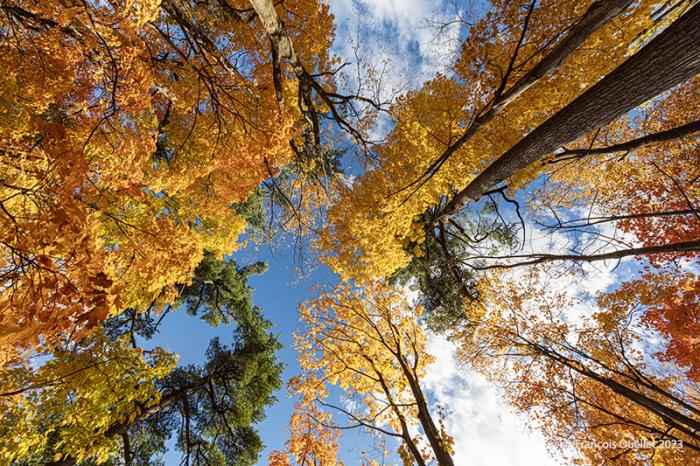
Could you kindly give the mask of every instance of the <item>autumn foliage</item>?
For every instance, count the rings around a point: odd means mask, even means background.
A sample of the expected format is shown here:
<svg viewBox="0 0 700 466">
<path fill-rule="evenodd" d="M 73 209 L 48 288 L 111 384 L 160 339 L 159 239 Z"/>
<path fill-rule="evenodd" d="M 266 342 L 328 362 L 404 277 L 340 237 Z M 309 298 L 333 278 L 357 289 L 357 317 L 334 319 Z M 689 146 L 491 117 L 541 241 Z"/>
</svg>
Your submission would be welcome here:
<svg viewBox="0 0 700 466">
<path fill-rule="evenodd" d="M 352 68 L 335 55 L 333 5 L 324 0 L 130 0 L 87 2 L 15 0 L 0 3 L 0 461 L 9 464 L 152 464 L 174 438 L 185 464 L 255 464 L 265 445 L 255 429 L 281 385 L 280 345 L 267 318 L 254 303 L 247 277 L 266 268 L 262 262 L 239 268 L 232 255 L 245 244 L 292 248 L 299 270 L 327 266 L 336 277 L 299 306 L 293 344 L 299 366 L 287 385 L 287 396 L 294 399 L 287 440 L 266 458 L 271 466 L 405 463 L 450 466 L 461 461 L 450 414 L 426 383 L 437 360 L 427 349 L 435 333 L 445 334 L 461 364 L 484 375 L 528 424 L 542 433 L 556 457 L 574 464 L 694 465 L 700 457 L 700 10 L 698 2 L 538 0 L 489 1 L 468 12 L 458 1 L 448 23 L 428 21 L 440 34 L 455 28 L 450 66 L 385 102 L 384 71 L 363 62 L 359 30 Z M 231 345 L 212 338 L 203 364 L 177 366 L 177 355 L 149 343 L 178 309 L 212 326 L 231 325 Z M 344 431 L 361 431 L 370 446 L 345 458 Z"/>
<path fill-rule="evenodd" d="M 107 317 L 126 309 L 162 305 L 172 298 L 176 283 L 186 283 L 207 249 L 220 257 L 233 251 L 246 223 L 232 206 L 246 201 L 260 182 L 289 161 L 298 113 L 293 103 L 282 106 L 276 101 L 270 53 L 261 43 L 262 30 L 249 6 L 214 2 L 208 7 L 188 2 L 151 2 L 84 4 L 13 2 L 2 7 L 1 148 L 2 241 L 0 263 L 3 293 L 0 302 L 0 343 L 4 349 L 51 342 L 67 332 L 79 335 Z M 297 39 L 301 58 L 310 69 L 327 67 L 326 48 L 332 32 L 326 8 L 312 2 L 298 2 L 288 24 L 307 25 Z M 288 101 L 294 102 L 294 83 L 287 83 Z"/>
</svg>

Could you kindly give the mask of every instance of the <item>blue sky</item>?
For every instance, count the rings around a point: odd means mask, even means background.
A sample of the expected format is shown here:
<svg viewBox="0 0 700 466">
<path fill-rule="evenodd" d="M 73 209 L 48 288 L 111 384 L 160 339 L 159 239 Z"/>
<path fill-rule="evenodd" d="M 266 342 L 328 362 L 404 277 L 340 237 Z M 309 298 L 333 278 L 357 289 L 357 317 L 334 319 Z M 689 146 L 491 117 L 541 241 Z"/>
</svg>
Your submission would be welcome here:
<svg viewBox="0 0 700 466">
<path fill-rule="evenodd" d="M 333 51 L 348 61 L 355 61 L 353 46 L 360 33 L 361 55 L 363 60 L 373 65 L 388 64 L 385 84 L 388 92 L 404 91 L 417 87 L 437 71 L 444 71 L 449 64 L 449 57 L 456 49 L 456 38 L 434 38 L 434 30 L 424 26 L 425 19 L 445 15 L 448 6 L 427 0 L 334 0 L 329 3 L 336 18 L 336 39 Z M 267 261 L 270 267 L 265 274 L 251 277 L 250 282 L 254 289 L 254 302 L 274 324 L 274 332 L 278 333 L 284 347 L 279 353 L 280 360 L 285 363 L 284 381 L 299 372 L 292 344 L 292 336 L 297 327 L 297 305 L 311 295 L 313 286 L 324 283 L 333 284 L 337 279 L 326 267 L 321 266 L 301 279 L 295 271 L 292 250 L 277 249 L 272 253 L 269 248 L 250 246 L 233 255 L 239 266 L 262 260 Z M 152 342 L 180 355 L 180 364 L 201 363 L 210 339 L 216 336 L 226 343 L 231 340 L 231 329 L 224 327 L 214 329 L 182 312 L 174 312 L 164 320 L 160 332 Z M 286 428 L 294 407 L 284 388 L 277 394 L 278 402 L 267 411 L 267 419 L 258 426 L 266 447 L 259 464 L 266 464 L 269 451 L 282 448 L 287 437 Z M 367 437 L 358 431 L 344 432 L 341 454 L 346 464 L 351 465 L 358 461 Z M 169 451 L 164 458 L 167 465 L 177 465 L 181 459 L 179 451 Z"/>
<path fill-rule="evenodd" d="M 523 419 L 506 406 L 498 389 L 478 374 L 458 363 L 451 343 L 440 337 L 431 336 L 427 350 L 437 358 L 424 382 L 431 400 L 447 409 L 447 428 L 455 437 L 457 450 L 456 463 L 480 466 L 556 465 L 560 463 L 552 458 L 546 449 L 543 438 L 535 432 L 529 432 Z M 268 261 L 268 272 L 250 278 L 255 303 L 274 324 L 273 331 L 279 335 L 284 347 L 278 354 L 286 366 L 283 376 L 285 381 L 299 372 L 292 343 L 293 332 L 298 328 L 297 305 L 314 294 L 312 288 L 323 283 L 332 284 L 336 282 L 334 274 L 322 265 L 301 279 L 296 271 L 292 250 L 276 250 L 274 254 L 266 247 L 257 247 L 252 244 L 232 255 L 240 266 L 260 260 Z M 206 324 L 181 312 L 174 312 L 165 319 L 157 336 L 152 342 L 180 355 L 180 364 L 201 363 L 210 338 L 217 336 L 224 342 L 230 341 L 232 328 L 223 327 L 213 329 Z M 278 402 L 267 410 L 267 418 L 258 427 L 266 447 L 259 464 L 266 464 L 269 451 L 282 448 L 287 436 L 287 424 L 293 410 L 293 402 L 283 389 L 277 394 Z M 572 296 L 577 294 L 592 295 L 613 286 L 621 276 L 628 276 L 635 273 L 626 263 L 614 270 L 615 263 L 588 268 L 586 280 L 575 283 L 560 283 Z M 369 446 L 367 435 L 358 430 L 344 432 L 340 455 L 347 465 L 359 464 L 360 453 Z M 566 239 L 561 237 L 540 237 L 529 233 L 527 244 L 533 251 L 554 250 L 565 247 Z M 169 451 L 164 458 L 166 465 L 178 465 L 181 458 L 179 451 Z M 571 309 L 571 317 L 591 312 L 591 306 L 582 301 L 580 308 Z"/>
<path fill-rule="evenodd" d="M 361 46 L 359 53 L 364 62 L 378 66 L 386 65 L 384 85 L 387 93 L 403 92 L 415 88 L 438 72 L 445 72 L 456 52 L 458 35 L 465 32 L 455 28 L 438 37 L 435 30 L 427 26 L 426 20 L 453 18 L 450 4 L 427 0 L 332 0 L 330 9 L 336 17 L 336 38 L 334 52 L 349 61 L 355 61 L 353 46 L 359 40 Z M 435 338 L 430 345 L 439 360 L 427 382 L 430 388 L 455 409 L 449 421 L 456 422 L 464 439 L 471 437 L 468 444 L 456 436 L 458 445 L 469 445 L 469 454 L 456 457 L 458 464 L 467 460 L 472 464 L 506 465 L 531 464 L 532 458 L 542 458 L 539 464 L 546 465 L 546 460 L 541 439 L 532 448 L 532 439 L 526 434 L 523 424 L 502 406 L 498 393 L 480 377 L 459 367 L 453 356 L 453 348 L 445 340 Z M 295 273 L 292 250 L 276 250 L 274 254 L 266 247 L 256 248 L 252 245 L 234 254 L 234 258 L 241 266 L 260 260 L 268 261 L 269 269 L 264 275 L 251 277 L 250 282 L 254 289 L 254 302 L 274 324 L 274 331 L 279 334 L 284 347 L 279 353 L 280 360 L 286 364 L 284 380 L 298 373 L 291 337 L 297 328 L 297 305 L 310 296 L 314 286 L 323 283 L 335 283 L 336 277 L 326 268 L 321 266 L 302 279 Z M 179 354 L 181 364 L 202 362 L 209 340 L 216 335 L 225 343 L 231 339 L 231 330 L 224 327 L 213 329 L 181 312 L 175 312 L 164 321 L 161 331 L 153 343 Z M 283 388 L 277 395 L 278 403 L 267 410 L 267 419 L 258 426 L 266 448 L 258 464 L 266 464 L 269 452 L 283 447 L 288 422 L 294 405 Z M 347 465 L 359 464 L 360 451 L 369 446 L 367 435 L 356 430 L 344 432 L 341 448 L 341 456 Z M 178 451 L 169 451 L 164 458 L 166 465 L 178 465 L 181 457 Z M 488 454 L 492 461 L 487 463 L 473 462 L 479 458 L 486 458 L 485 452 L 493 449 L 501 452 Z M 503 449 L 503 436 L 511 443 L 511 448 Z M 533 454 L 522 455 L 523 449 Z"/>
</svg>

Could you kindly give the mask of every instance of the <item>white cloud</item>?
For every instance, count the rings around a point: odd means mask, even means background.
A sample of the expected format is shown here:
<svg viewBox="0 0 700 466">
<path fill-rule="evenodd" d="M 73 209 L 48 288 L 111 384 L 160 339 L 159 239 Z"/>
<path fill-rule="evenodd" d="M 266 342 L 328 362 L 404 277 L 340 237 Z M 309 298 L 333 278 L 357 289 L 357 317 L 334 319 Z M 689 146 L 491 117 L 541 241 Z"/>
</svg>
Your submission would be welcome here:
<svg viewBox="0 0 700 466">
<path fill-rule="evenodd" d="M 449 27 L 438 37 L 435 28 L 428 27 L 427 21 L 435 19 L 444 20 L 452 19 L 446 3 L 440 1 L 424 0 L 335 0 L 330 3 L 331 12 L 335 15 L 336 33 L 334 51 L 345 60 L 356 64 L 358 58 L 382 74 L 386 95 L 418 87 L 437 72 L 446 72 L 455 56 L 458 49 L 458 36 L 460 31 L 457 25 Z M 352 84 L 357 84 L 351 71 L 349 78 Z"/>
<path fill-rule="evenodd" d="M 336 18 L 336 39 L 333 51 L 344 60 L 356 65 L 358 59 L 382 74 L 383 97 L 416 88 L 439 72 L 447 73 L 458 51 L 460 28 L 456 26 L 449 28 L 442 37 L 436 39 L 436 30 L 427 26 L 427 20 L 434 19 L 446 21 L 453 19 L 445 1 L 423 0 L 332 0 L 329 5 Z M 436 357 L 424 382 L 433 399 L 446 409 L 446 428 L 455 439 L 455 463 L 459 465 L 483 466 L 527 466 L 535 464 L 545 466 L 561 464 L 548 452 L 543 435 L 536 430 L 530 431 L 525 420 L 510 408 L 498 388 L 472 369 L 460 364 L 455 357 L 455 346 L 443 337 L 429 335 L 428 352 Z M 592 296 L 614 286 L 624 274 L 634 274 L 629 265 L 615 269 L 615 263 L 583 264 L 584 275 L 574 278 L 567 274 L 551 284 L 571 297 L 575 304 L 567 310 L 566 319 L 572 323 L 582 322 L 585 317 L 596 311 Z M 531 232 L 524 253 L 532 252 L 567 253 L 572 245 L 570 238 L 563 234 L 545 235 Z M 347 73 L 348 87 L 358 86 L 357 67 Z M 613 237 L 612 225 L 600 225 L 599 232 Z M 390 124 L 380 120 L 376 132 L 384 133 L 390 129 Z M 512 276 L 517 276 L 521 271 L 513 271 Z M 415 300 L 415 292 L 407 292 Z"/>
<path fill-rule="evenodd" d="M 473 370 L 460 364 L 455 357 L 455 348 L 453 344 L 442 337 L 430 335 L 428 341 L 428 352 L 436 357 L 435 363 L 430 366 L 428 375 L 424 380 L 426 387 L 446 410 L 446 429 L 455 439 L 455 464 L 475 466 L 525 466 L 535 465 L 547 466 L 560 464 L 548 452 L 542 434 L 528 429 L 524 419 L 519 416 L 507 405 L 498 389 Z"/>
</svg>

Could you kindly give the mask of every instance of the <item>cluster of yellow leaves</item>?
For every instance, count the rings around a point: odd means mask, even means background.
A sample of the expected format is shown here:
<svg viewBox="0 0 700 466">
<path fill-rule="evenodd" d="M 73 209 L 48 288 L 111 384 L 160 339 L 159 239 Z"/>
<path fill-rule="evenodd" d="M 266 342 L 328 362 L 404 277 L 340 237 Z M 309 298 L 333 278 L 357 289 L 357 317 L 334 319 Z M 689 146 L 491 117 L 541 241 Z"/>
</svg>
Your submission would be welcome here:
<svg viewBox="0 0 700 466">
<path fill-rule="evenodd" d="M 272 466 L 285 466 L 310 464 L 328 466 L 341 466 L 345 463 L 337 459 L 339 432 L 323 425 L 331 422 L 332 416 L 312 404 L 296 403 L 294 412 L 290 421 L 288 430 L 290 437 L 285 443 L 285 451 L 274 451 L 270 454 L 268 464 Z"/>
<path fill-rule="evenodd" d="M 186 283 L 207 249 L 220 257 L 233 251 L 246 223 L 231 207 L 246 200 L 258 184 L 292 159 L 288 142 L 298 136 L 300 112 L 293 104 L 294 86 L 285 85 L 291 96 L 281 108 L 275 98 L 268 41 L 258 20 L 243 21 L 231 11 L 248 11 L 250 5 L 243 1 L 228 1 L 229 11 L 217 4 L 194 7 L 187 2 L 133 1 L 117 3 L 13 2 L 0 20 L 5 34 L 0 41 L 0 255 L 0 352 L 4 360 L 15 354 L 15 347 L 51 343 L 68 329 L 78 337 L 103 318 L 129 307 L 142 308 L 169 300 L 177 283 Z M 309 70 L 324 70 L 330 63 L 328 51 L 333 32 L 328 6 L 315 1 L 292 1 L 279 8 Z M 184 25 L 200 34 L 194 46 L 178 28 Z"/>
<path fill-rule="evenodd" d="M 359 289 L 349 284 L 341 284 L 331 291 L 320 293 L 318 297 L 300 306 L 300 318 L 306 331 L 294 338 L 302 375 L 291 380 L 289 384 L 291 393 L 301 398 L 301 406 L 309 406 L 329 400 L 331 386 L 339 388 L 345 395 L 358 404 L 349 421 L 355 425 L 358 418 L 368 425 L 395 432 L 414 443 L 426 458 L 431 458 L 433 453 L 420 433 L 414 434 L 408 429 L 418 425 L 418 405 L 426 402 L 419 384 L 433 358 L 427 353 L 425 335 L 420 323 L 423 309 L 408 302 L 404 290 L 376 281 L 367 283 Z M 452 439 L 443 429 L 439 441 L 449 453 Z M 411 464 L 412 460 L 405 446 L 399 449 L 406 454 L 407 464 Z"/>
<path fill-rule="evenodd" d="M 340 201 L 329 210 L 330 227 L 322 232 L 320 240 L 330 266 L 344 278 L 365 284 L 389 275 L 408 264 L 424 237 L 417 218 L 471 181 L 482 170 L 531 131 L 602 78 L 682 12 L 682 7 L 657 22 L 652 16 L 660 5 L 652 1 L 635 2 L 627 11 L 591 36 L 552 76 L 533 86 L 464 144 L 425 183 L 415 183 L 430 165 L 463 133 L 470 121 L 489 108 L 517 42 L 529 2 L 494 2 L 490 13 L 470 29 L 451 77 L 441 75 L 400 99 L 391 110 L 395 125 L 384 144 L 377 149 L 378 159 L 351 187 L 340 188 Z M 667 336 L 673 334 L 681 343 L 663 357 L 677 360 L 694 345 L 686 318 L 670 319 L 672 311 L 688 313 L 689 301 L 697 295 L 686 290 L 697 283 L 689 277 L 678 281 L 646 278 L 622 287 L 618 294 L 600 298 L 601 311 L 576 321 L 569 311 L 587 306 L 557 291 L 545 267 L 528 271 L 515 283 L 502 273 L 485 274 L 478 285 L 481 302 L 464 302 L 471 325 L 455 338 L 462 343 L 461 357 L 493 379 L 505 382 L 510 400 L 520 410 L 530 412 L 552 441 L 579 442 L 579 451 L 587 463 L 596 464 L 615 456 L 622 465 L 643 459 L 661 464 L 682 464 L 691 460 L 691 449 L 675 450 L 653 447 L 640 450 L 637 456 L 612 448 L 601 449 L 595 442 L 657 441 L 667 428 L 663 419 L 606 386 L 533 349 L 544 344 L 569 357 L 568 363 L 583 369 L 582 354 L 593 359 L 588 362 L 607 377 L 627 384 L 639 372 L 663 391 L 693 400 L 697 390 L 678 377 L 682 371 L 649 365 L 640 333 L 639 298 L 649 307 L 653 296 L 671 304 L 650 321 Z M 529 167 L 507 182 L 511 189 L 522 188 L 542 173 L 548 174 L 548 189 L 536 194 L 529 205 L 537 209 L 579 206 L 594 198 L 602 216 L 690 209 L 698 195 L 698 139 L 691 135 L 685 139 L 645 146 L 622 158 L 592 159 L 571 163 Z M 697 120 L 698 82 L 697 78 L 640 110 L 633 119 L 622 119 L 572 145 L 583 147 L 606 146 Z M 532 68 L 591 2 L 537 2 L 520 55 L 504 89 Z M 668 220 L 651 219 L 623 221 L 620 226 L 648 245 L 698 239 L 698 218 L 688 215 Z M 346 390 L 361 382 L 368 367 L 336 380 L 336 372 L 345 369 L 318 349 L 327 336 L 325 327 L 320 337 L 312 333 L 299 345 L 308 369 L 320 374 L 299 386 L 314 387 L 326 378 Z M 352 345 L 331 346 L 332 354 L 352 356 Z M 694 367 L 695 357 L 681 357 L 683 365 Z M 647 397 L 661 396 L 651 390 L 639 388 Z M 682 297 L 674 287 L 680 286 L 687 291 Z"/>
<path fill-rule="evenodd" d="M 407 94 L 392 109 L 395 126 L 385 143 L 378 149 L 379 163 L 360 177 L 352 188 L 342 192 L 342 199 L 329 212 L 331 226 L 322 237 L 331 267 L 345 278 L 368 279 L 387 276 L 409 263 L 412 252 L 409 247 L 422 240 L 422 233 L 414 223 L 419 215 L 440 202 L 442 196 L 463 188 L 489 163 L 509 149 L 525 135 L 575 98 L 621 63 L 633 50 L 641 36 L 663 25 L 653 23 L 651 14 L 657 3 L 653 1 L 637 2 L 632 9 L 594 33 L 552 76 L 531 87 L 510 105 L 502 117 L 494 119 L 457 150 L 430 179 L 422 183 L 414 183 L 424 172 L 462 133 L 472 118 L 485 108 L 496 91 L 518 41 L 520 29 L 529 1 L 494 2 L 490 13 L 470 29 L 470 37 L 462 46 L 461 56 L 454 66 L 455 77 L 438 76 L 418 90 Z M 508 78 L 508 85 L 530 70 L 552 45 L 552 41 L 580 16 L 590 2 L 568 1 L 539 2 L 530 20 L 527 38 L 519 56 L 529 58 L 518 61 L 515 72 Z M 515 188 L 530 180 L 540 172 L 540 166 L 524 171 L 508 184 Z"/>
<path fill-rule="evenodd" d="M 371 282 L 358 291 L 349 284 L 342 284 L 330 292 L 321 293 L 317 298 L 300 306 L 300 320 L 308 331 L 295 337 L 295 346 L 299 354 L 299 363 L 304 373 L 317 375 L 316 379 L 349 391 L 368 394 L 381 389 L 372 374 L 379 373 L 390 388 L 402 397 L 407 391 L 407 382 L 397 360 L 397 353 L 416 358 L 416 372 L 419 376 L 424 374 L 426 366 L 432 361 L 432 357 L 425 353 L 425 335 L 418 321 L 422 312 L 422 307 L 409 305 L 400 291 L 379 282 Z M 290 385 L 306 399 L 325 397 L 327 393 L 322 383 L 315 391 L 307 379 L 301 379 L 297 387 L 296 381 Z"/>
<path fill-rule="evenodd" d="M 122 422 L 129 423 L 145 409 L 159 402 L 161 394 L 154 382 L 170 373 L 176 365 L 177 357 L 158 348 L 148 351 L 130 347 L 128 335 L 113 341 L 102 332 L 96 332 L 85 338 L 84 351 L 59 351 L 37 369 L 32 368 L 29 362 L 0 369 L 0 384 L 3 395 L 0 399 L 0 462 L 7 464 L 36 455 L 52 453 L 55 460 L 65 457 L 73 457 L 81 461 L 89 458 L 100 464 L 119 453 L 121 446 L 119 437 L 106 435 L 109 428 Z"/>
</svg>

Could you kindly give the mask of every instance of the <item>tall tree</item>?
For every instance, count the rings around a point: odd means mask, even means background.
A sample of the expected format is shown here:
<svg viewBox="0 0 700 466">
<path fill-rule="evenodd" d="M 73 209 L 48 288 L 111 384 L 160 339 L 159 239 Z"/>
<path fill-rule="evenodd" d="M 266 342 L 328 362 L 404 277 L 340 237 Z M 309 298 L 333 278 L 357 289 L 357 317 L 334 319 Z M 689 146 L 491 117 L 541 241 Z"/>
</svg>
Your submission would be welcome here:
<svg viewBox="0 0 700 466">
<path fill-rule="evenodd" d="M 328 212 L 332 226 L 323 231 L 330 266 L 345 277 L 377 278 L 390 275 L 410 262 L 416 246 L 425 240 L 425 234 L 418 224 L 422 215 L 463 189 L 491 163 L 526 138 L 533 141 L 533 131 L 549 120 L 548 126 L 554 127 L 562 109 L 591 91 L 596 84 L 623 64 L 642 44 L 645 56 L 655 48 L 648 48 L 662 35 L 656 35 L 684 12 L 691 15 L 682 20 L 691 23 L 693 12 L 689 3 L 666 9 L 653 2 L 635 2 L 617 13 L 610 21 L 592 29 L 582 28 L 590 33 L 574 51 L 568 49 L 557 65 L 502 108 L 497 104 L 510 88 L 518 88 L 518 81 L 561 50 L 556 47 L 590 19 L 595 7 L 586 2 L 524 2 L 493 3 L 487 15 L 470 27 L 450 76 L 439 75 L 418 90 L 407 93 L 392 109 L 395 124 L 385 142 L 376 149 L 379 160 L 350 187 L 341 191 L 341 200 Z M 644 97 L 634 96 L 626 109 L 693 75 L 694 52 L 693 45 L 686 48 L 687 56 L 679 49 L 679 75 Z M 512 174 L 512 188 L 521 188 L 542 171 L 540 166 L 531 166 Z M 490 111 L 493 104 L 499 114 L 474 130 L 468 129 Z M 624 86 L 624 80 L 616 80 L 612 74 L 605 82 L 615 81 L 617 86 Z M 631 61 L 644 68 L 642 58 Z M 664 75 L 660 66 L 652 71 Z M 651 83 L 645 77 L 639 86 Z M 495 187 L 490 185 L 481 192 Z"/>
<path fill-rule="evenodd" d="M 274 64 L 256 13 L 245 1 L 165 1 L 145 2 L 3 2 L 0 18 L 0 58 L 2 70 L 0 108 L 0 277 L 3 293 L 0 302 L 0 347 L 8 359 L 21 347 L 57 343 L 66 333 L 78 337 L 105 318 L 127 308 L 145 308 L 155 300 L 161 306 L 177 295 L 175 284 L 187 282 L 207 249 L 220 257 L 233 251 L 246 223 L 233 206 L 244 202 L 261 182 L 295 157 L 289 141 L 303 142 L 304 125 L 292 84 L 277 90 L 273 77 Z M 331 81 L 329 51 L 333 20 L 320 2 L 286 2 L 288 27 L 295 29 L 300 63 L 320 74 L 319 82 Z M 287 95 L 283 105 L 275 97 L 278 90 Z"/>
<path fill-rule="evenodd" d="M 380 436 L 384 435 L 401 441 L 399 452 L 406 464 L 426 464 L 431 459 L 442 465 L 452 465 L 452 439 L 435 419 L 421 381 L 432 359 L 425 351 L 425 336 L 419 322 L 422 312 L 421 308 L 409 304 L 401 291 L 379 283 L 368 283 L 358 290 L 346 284 L 301 306 L 299 315 L 307 330 L 298 337 L 296 342 L 302 374 L 290 382 L 291 389 L 301 397 L 302 406 L 314 405 L 335 410 L 348 419 L 349 425 L 341 425 L 318 419 L 324 426 L 337 429 L 362 428 Z M 329 388 L 336 384 L 345 395 L 357 403 L 356 408 L 349 408 L 333 405 L 329 400 Z"/>
<path fill-rule="evenodd" d="M 440 214 L 439 218 L 448 217 L 471 200 L 475 200 L 499 183 L 511 177 L 524 168 L 584 134 L 608 123 L 650 99 L 695 76 L 700 70 L 700 5 L 695 5 L 620 66 L 538 127 L 501 156 L 451 199 Z"/>
</svg>

